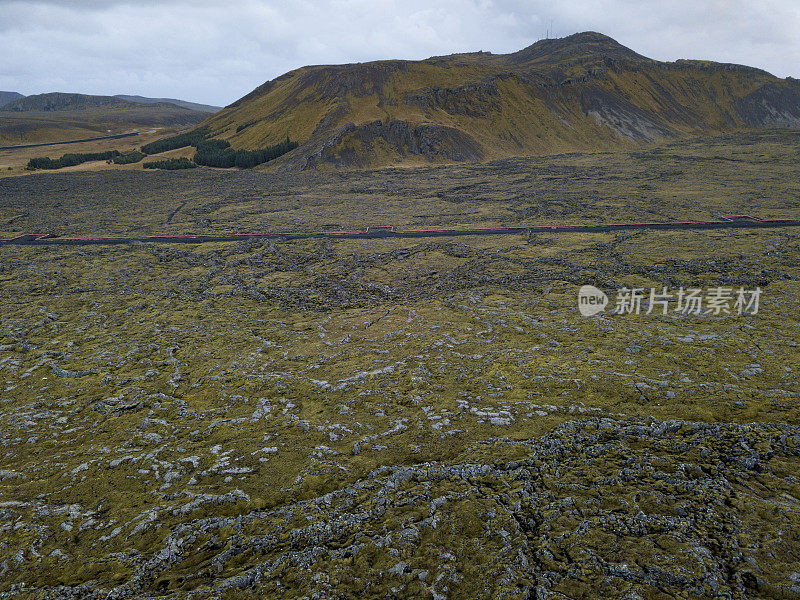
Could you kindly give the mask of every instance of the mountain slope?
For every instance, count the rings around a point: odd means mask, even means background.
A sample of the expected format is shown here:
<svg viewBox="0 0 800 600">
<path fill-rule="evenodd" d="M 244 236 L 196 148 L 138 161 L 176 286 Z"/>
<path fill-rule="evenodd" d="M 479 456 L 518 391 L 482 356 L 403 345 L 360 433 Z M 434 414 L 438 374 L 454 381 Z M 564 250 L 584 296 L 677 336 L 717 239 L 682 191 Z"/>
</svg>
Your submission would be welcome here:
<svg viewBox="0 0 800 600">
<path fill-rule="evenodd" d="M 173 104 L 185 108 L 202 112 L 214 113 L 220 110 L 221 107 L 197 103 L 178 99 L 168 98 L 152 98 L 135 95 L 127 95 L 119 94 L 114 97 L 131 102 L 146 104 L 163 103 Z"/>
<path fill-rule="evenodd" d="M 0 92 L 0 106 L 4 107 L 3 110 L 19 112 L 32 111 L 79 110 L 96 107 L 130 108 L 138 104 L 152 105 L 157 104 L 170 104 L 178 107 L 201 112 L 212 113 L 219 111 L 220 107 L 169 98 L 151 98 L 142 96 L 117 94 L 113 96 L 91 95 L 72 93 L 53 92 L 28 96 L 24 96 L 15 92 Z"/>
<path fill-rule="evenodd" d="M 300 68 L 266 83 L 205 121 L 215 136 L 229 140 L 234 147 L 253 149 L 284 139 L 287 135 L 302 146 L 275 162 L 278 167 L 294 170 L 315 167 L 379 166 L 407 162 L 481 160 L 511 156 L 632 146 L 665 138 L 714 133 L 746 128 L 800 127 L 800 85 L 793 79 L 782 80 L 756 68 L 703 61 L 658 62 L 640 55 L 602 34 L 589 32 L 558 39 L 547 39 L 513 54 L 466 53 L 414 61 L 394 60 L 336 66 L 325 65 Z"/>
<path fill-rule="evenodd" d="M 21 112 L 38 111 L 44 112 L 84 110 L 94 108 L 135 108 L 138 103 L 113 96 L 91 95 L 72 93 L 53 92 L 17 98 L 4 106 L 3 111 Z"/>
<path fill-rule="evenodd" d="M 23 95 L 17 92 L 0 91 L 0 107 L 4 106 L 10 102 L 24 97 Z"/>
<path fill-rule="evenodd" d="M 60 93 L 48 93 L 18 98 L 0 108 L 0 142 L 7 144 L 19 144 L 64 141 L 114 133 L 121 133 L 144 127 L 183 127 L 195 125 L 207 117 L 209 113 L 189 109 L 169 103 L 149 103 L 133 102 L 118 97 Z"/>
</svg>

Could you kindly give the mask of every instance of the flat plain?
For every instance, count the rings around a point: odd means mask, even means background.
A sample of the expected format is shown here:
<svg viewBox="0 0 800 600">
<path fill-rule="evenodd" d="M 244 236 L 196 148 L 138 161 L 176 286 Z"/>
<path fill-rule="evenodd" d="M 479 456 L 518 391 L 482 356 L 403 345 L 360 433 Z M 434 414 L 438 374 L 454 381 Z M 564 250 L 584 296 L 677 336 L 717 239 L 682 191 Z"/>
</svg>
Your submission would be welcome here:
<svg viewBox="0 0 800 600">
<path fill-rule="evenodd" d="M 800 333 L 800 229 L 523 235 L 426 240 L 308 240 L 177 245 L 136 244 L 104 247 L 0 247 L 0 597 L 29 598 L 788 598 L 800 596 L 800 447 L 798 366 Z M 108 171 L 36 174 L 0 179 L 0 238 L 20 233 L 91 234 L 283 231 L 361 226 L 470 226 L 702 219 L 727 214 L 796 218 L 800 204 L 800 134 L 770 131 L 674 142 L 630 152 L 573 154 L 504 160 L 481 164 L 288 175 L 200 168 L 187 172 Z M 612 293 L 622 287 L 763 289 L 758 314 L 578 314 L 575 294 L 586 283 Z"/>
</svg>

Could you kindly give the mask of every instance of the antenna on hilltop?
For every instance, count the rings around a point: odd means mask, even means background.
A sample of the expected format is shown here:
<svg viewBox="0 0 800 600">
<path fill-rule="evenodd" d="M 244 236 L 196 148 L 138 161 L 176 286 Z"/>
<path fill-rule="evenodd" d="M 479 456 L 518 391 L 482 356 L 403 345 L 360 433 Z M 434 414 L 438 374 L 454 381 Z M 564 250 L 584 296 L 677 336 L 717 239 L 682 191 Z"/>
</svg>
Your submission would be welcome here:
<svg viewBox="0 0 800 600">
<path fill-rule="evenodd" d="M 549 24 L 546 28 L 544 39 L 550 39 L 550 36 L 552 32 L 552 19 L 550 19 Z"/>
</svg>

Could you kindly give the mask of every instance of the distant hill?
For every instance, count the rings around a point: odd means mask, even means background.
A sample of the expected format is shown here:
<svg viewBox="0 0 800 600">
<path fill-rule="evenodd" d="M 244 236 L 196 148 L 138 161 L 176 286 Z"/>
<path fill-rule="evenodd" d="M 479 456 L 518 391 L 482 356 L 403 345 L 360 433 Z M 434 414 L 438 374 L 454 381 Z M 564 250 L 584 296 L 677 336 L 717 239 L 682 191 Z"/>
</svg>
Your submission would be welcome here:
<svg viewBox="0 0 800 600">
<path fill-rule="evenodd" d="M 131 108 L 139 104 L 113 96 L 103 96 L 72 93 L 53 92 L 17 98 L 3 106 L 2 111 L 18 112 L 37 111 L 44 112 L 85 110 L 92 108 Z"/>
<path fill-rule="evenodd" d="M 24 97 L 22 94 L 16 92 L 0 91 L 0 107 L 4 106 L 10 102 Z"/>
<path fill-rule="evenodd" d="M 112 96 L 101 96 L 65 93 L 47 93 L 14 99 L 0 109 L 0 142 L 5 145 L 64 141 L 126 132 L 144 128 L 161 127 L 180 128 L 189 127 L 198 123 L 208 116 L 208 112 L 199 111 L 164 102 L 152 103 L 135 102 Z"/>
<path fill-rule="evenodd" d="M 134 95 L 123 95 L 115 95 L 115 97 L 132 102 L 148 104 L 159 103 L 168 103 L 193 110 L 204 112 L 214 113 L 222 109 L 221 107 L 209 105 L 169 98 L 151 98 Z"/>
<path fill-rule="evenodd" d="M 559 39 L 545 39 L 512 54 L 469 53 L 435 57 L 420 61 L 392 60 L 335 66 L 325 65 L 299 68 L 266 83 L 203 122 L 216 136 L 230 141 L 235 148 L 255 149 L 284 139 L 288 136 L 302 145 L 273 164 L 291 170 L 315 167 L 361 167 L 423 162 L 482 160 L 512 156 L 629 147 L 662 139 L 764 127 L 800 127 L 800 86 L 796 80 L 780 79 L 758 68 L 696 60 L 662 62 L 647 58 L 600 33 L 586 32 Z"/>
</svg>

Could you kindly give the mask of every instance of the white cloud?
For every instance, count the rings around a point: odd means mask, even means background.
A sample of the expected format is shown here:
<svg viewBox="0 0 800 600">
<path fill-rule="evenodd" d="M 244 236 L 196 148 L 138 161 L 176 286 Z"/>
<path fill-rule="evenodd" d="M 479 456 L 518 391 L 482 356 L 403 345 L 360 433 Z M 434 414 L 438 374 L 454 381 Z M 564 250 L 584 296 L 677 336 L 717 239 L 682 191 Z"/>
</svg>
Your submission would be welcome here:
<svg viewBox="0 0 800 600">
<path fill-rule="evenodd" d="M 795 0 L 672 0 L 579 0 L 555 3 L 550 0 L 391 0 L 268 1 L 244 0 L 236 3 L 198 0 L 149 1 L 145 0 L 97 1 L 0 0 L 0 44 L 3 59 L 0 69 L 0 88 L 29 94 L 50 91 L 74 91 L 88 93 L 127 93 L 175 97 L 226 105 L 268 79 L 305 64 L 354 62 L 392 58 L 416 59 L 462 51 L 512 52 L 535 42 L 550 26 L 557 37 L 588 29 L 603 32 L 640 53 L 659 59 L 699 58 L 747 64 L 764 68 L 780 76 L 799 75 L 796 65 L 800 63 L 800 7 Z"/>
</svg>

